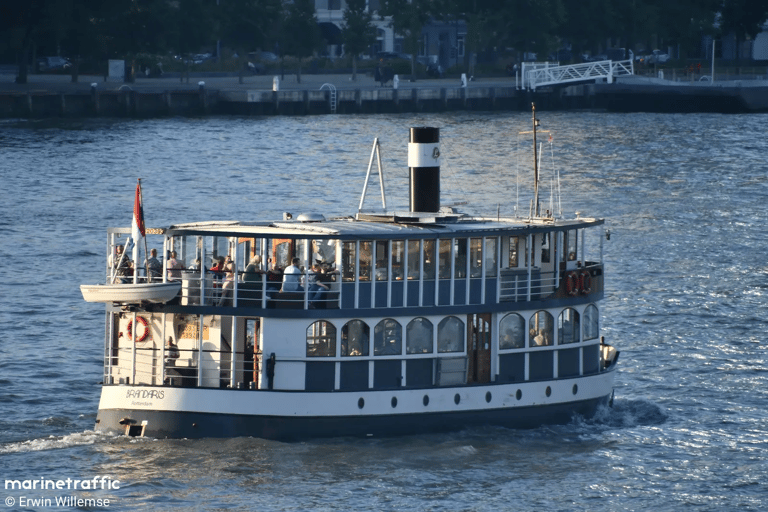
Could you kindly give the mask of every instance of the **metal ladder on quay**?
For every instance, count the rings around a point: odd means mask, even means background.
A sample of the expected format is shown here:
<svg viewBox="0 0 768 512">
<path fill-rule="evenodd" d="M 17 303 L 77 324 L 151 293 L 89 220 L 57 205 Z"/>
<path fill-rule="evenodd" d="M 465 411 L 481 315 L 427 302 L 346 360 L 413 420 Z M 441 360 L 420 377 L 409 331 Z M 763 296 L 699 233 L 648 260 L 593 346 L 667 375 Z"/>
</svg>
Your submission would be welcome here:
<svg viewBox="0 0 768 512">
<path fill-rule="evenodd" d="M 324 83 L 320 88 L 321 91 L 327 88 L 330 92 L 330 101 L 329 101 L 331 113 L 336 113 L 337 103 L 336 89 L 334 85 L 329 83 Z"/>
</svg>

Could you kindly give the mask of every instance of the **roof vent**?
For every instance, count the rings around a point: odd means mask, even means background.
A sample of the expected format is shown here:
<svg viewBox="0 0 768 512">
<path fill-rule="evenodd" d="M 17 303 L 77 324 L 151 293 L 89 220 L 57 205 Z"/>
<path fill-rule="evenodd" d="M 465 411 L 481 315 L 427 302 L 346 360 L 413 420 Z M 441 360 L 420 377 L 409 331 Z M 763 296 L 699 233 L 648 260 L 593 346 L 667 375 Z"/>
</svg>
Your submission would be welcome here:
<svg viewBox="0 0 768 512">
<path fill-rule="evenodd" d="M 302 213 L 297 218 L 298 221 L 307 223 L 314 222 L 322 222 L 326 220 L 322 214 L 310 213 Z"/>
</svg>

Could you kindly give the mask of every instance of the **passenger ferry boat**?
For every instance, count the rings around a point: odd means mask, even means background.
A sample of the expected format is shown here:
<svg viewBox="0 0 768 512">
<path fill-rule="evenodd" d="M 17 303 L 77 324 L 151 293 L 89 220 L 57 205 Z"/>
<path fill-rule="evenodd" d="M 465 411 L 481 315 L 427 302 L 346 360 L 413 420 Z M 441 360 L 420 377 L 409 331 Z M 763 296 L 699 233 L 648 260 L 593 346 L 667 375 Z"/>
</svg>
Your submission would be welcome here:
<svg viewBox="0 0 768 512">
<path fill-rule="evenodd" d="M 135 436 L 186 438 L 245 436 L 284 440 L 337 436 L 385 436 L 446 431 L 484 425 L 523 428 L 570 421 L 575 414 L 587 417 L 611 401 L 618 352 L 602 340 L 599 302 L 604 298 L 603 219 L 578 216 L 568 221 L 540 211 L 537 186 L 534 202 L 528 217 L 470 216 L 440 205 L 439 128 L 411 128 L 409 149 L 410 209 L 404 212 L 357 213 L 354 217 L 328 218 L 318 214 L 290 215 L 273 222 L 198 222 L 147 230 L 147 237 L 166 254 L 162 283 L 180 282 L 179 294 L 163 302 L 117 297 L 107 302 L 103 385 L 95 429 Z M 128 238 L 131 228 L 109 228 L 108 254 Z M 224 273 L 208 271 L 209 262 L 229 257 Z M 534 156 L 535 185 L 538 181 L 538 161 Z M 537 123 L 534 110 L 534 155 Z"/>
</svg>

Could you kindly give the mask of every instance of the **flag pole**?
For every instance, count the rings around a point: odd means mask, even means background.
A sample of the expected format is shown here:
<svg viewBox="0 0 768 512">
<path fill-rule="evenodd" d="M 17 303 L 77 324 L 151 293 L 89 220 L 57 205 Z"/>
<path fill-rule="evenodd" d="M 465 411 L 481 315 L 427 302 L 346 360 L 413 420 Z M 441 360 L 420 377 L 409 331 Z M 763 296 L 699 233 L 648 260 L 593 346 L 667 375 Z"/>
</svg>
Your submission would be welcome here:
<svg viewBox="0 0 768 512">
<path fill-rule="evenodd" d="M 144 256 L 144 263 L 145 275 L 147 279 L 147 282 L 151 282 L 152 277 L 149 271 L 148 266 L 148 260 L 147 239 L 146 234 L 143 235 L 145 251 Z M 138 177 L 139 194 L 141 201 L 141 217 L 142 227 L 144 227 L 143 210 L 143 193 L 141 189 L 141 179 Z"/>
</svg>

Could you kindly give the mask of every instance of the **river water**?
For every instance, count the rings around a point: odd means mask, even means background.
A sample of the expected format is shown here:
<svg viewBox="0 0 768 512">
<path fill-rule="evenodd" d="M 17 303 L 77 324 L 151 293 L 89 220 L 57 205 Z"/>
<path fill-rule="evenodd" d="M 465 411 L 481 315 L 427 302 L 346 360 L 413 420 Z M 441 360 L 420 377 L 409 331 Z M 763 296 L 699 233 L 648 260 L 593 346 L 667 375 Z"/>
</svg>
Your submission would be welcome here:
<svg viewBox="0 0 768 512">
<path fill-rule="evenodd" d="M 768 497 L 768 360 L 766 349 L 768 282 L 765 235 L 768 212 L 768 116 L 613 114 L 585 112 L 539 112 L 543 128 L 552 132 L 554 152 L 543 146 L 544 203 L 549 206 L 553 170 L 561 173 L 562 212 L 605 217 L 612 236 L 604 248 L 608 284 L 601 322 L 606 340 L 622 351 L 614 405 L 591 420 L 576 419 L 569 425 L 522 431 L 493 428 L 447 434 L 386 439 L 338 439 L 288 444 L 245 438 L 222 440 L 153 440 L 108 436 L 93 432 L 102 375 L 103 308 L 83 302 L 77 285 L 101 281 L 107 226 L 129 226 L 136 178 L 143 178 L 145 216 L 149 227 L 199 220 L 280 218 L 283 211 L 353 215 L 357 207 L 374 136 L 381 139 L 389 208 L 407 207 L 407 131 L 410 126 L 441 127 L 443 204 L 466 201 L 463 211 L 493 215 L 528 211 L 531 150 L 517 133 L 530 128 L 530 115 L 517 113 L 133 120 L 0 121 L 0 234 L 0 279 L 0 472 L 4 480 L 111 478 L 120 488 L 79 491 L 5 490 L 7 510 L 44 508 L 23 500 L 72 495 L 110 500 L 109 509 L 400 510 L 760 510 Z M 365 206 L 381 205 L 375 180 Z"/>
</svg>

